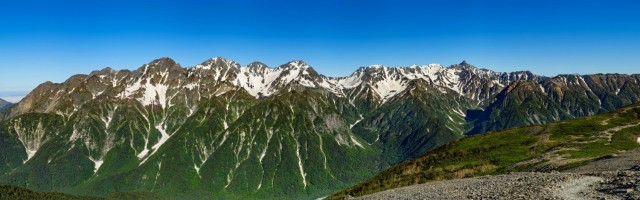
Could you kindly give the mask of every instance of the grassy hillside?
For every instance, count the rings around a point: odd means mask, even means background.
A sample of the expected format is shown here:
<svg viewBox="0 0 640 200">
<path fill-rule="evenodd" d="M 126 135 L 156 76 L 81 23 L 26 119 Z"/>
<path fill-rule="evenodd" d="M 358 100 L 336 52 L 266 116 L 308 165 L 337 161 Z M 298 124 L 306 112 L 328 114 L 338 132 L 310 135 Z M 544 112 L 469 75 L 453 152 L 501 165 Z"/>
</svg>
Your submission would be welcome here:
<svg viewBox="0 0 640 200">
<path fill-rule="evenodd" d="M 550 124 L 510 129 L 471 136 L 448 144 L 421 156 L 388 169 L 373 178 L 351 187 L 330 197 L 329 199 L 339 199 L 349 196 L 355 197 L 399 187 L 434 181 L 510 172 L 515 171 L 543 171 L 560 170 L 581 165 L 603 156 L 612 154 L 622 151 L 640 147 L 636 140 L 640 133 L 640 105 L 636 104 L 616 111 L 593 116 L 573 119 Z"/>
<path fill-rule="evenodd" d="M 0 199 L 28 200 L 40 199 L 55 200 L 85 200 L 102 199 L 100 198 L 88 197 L 74 196 L 66 194 L 53 192 L 37 192 L 22 188 L 13 186 L 5 185 L 0 185 Z"/>
</svg>

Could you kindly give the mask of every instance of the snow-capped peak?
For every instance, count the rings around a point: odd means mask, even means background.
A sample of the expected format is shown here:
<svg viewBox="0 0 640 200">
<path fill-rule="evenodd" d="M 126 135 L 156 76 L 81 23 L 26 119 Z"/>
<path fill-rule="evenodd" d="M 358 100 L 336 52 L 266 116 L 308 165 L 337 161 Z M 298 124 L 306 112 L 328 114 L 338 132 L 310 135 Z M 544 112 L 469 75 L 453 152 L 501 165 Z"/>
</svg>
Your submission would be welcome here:
<svg viewBox="0 0 640 200">
<path fill-rule="evenodd" d="M 218 67 L 229 68 L 240 68 L 239 64 L 231 60 L 226 59 L 221 57 L 216 57 L 209 59 L 204 62 L 201 64 L 195 66 L 195 68 L 207 70 Z"/>
<path fill-rule="evenodd" d="M 74 76 L 64 83 L 65 88 L 55 92 L 61 95 L 87 91 L 79 87 L 84 80 L 97 87 L 91 87 L 89 98 L 95 98 L 110 94 L 117 94 L 116 98 L 137 100 L 144 105 L 157 105 L 163 108 L 168 108 L 174 105 L 173 97 L 179 96 L 186 89 L 195 93 L 193 98 L 199 99 L 204 97 L 222 94 L 237 87 L 245 90 L 251 95 L 257 98 L 267 97 L 277 93 L 304 88 L 322 88 L 338 96 L 346 96 L 351 97 L 359 94 L 363 91 L 371 91 L 385 102 L 409 87 L 412 80 L 420 79 L 439 88 L 448 88 L 462 95 L 478 100 L 489 97 L 481 93 L 478 87 L 490 83 L 490 87 L 503 87 L 513 80 L 530 79 L 537 77 L 529 72 L 499 73 L 483 69 L 478 69 L 466 63 L 444 67 L 440 64 L 418 65 L 412 65 L 408 67 L 388 67 L 381 65 L 373 65 L 366 67 L 360 67 L 349 76 L 332 78 L 319 74 L 308 64 L 299 60 L 290 62 L 275 68 L 270 68 L 266 64 L 255 62 L 243 67 L 239 64 L 233 61 L 219 57 L 211 58 L 191 68 L 183 68 L 173 60 L 165 57 L 153 61 L 133 71 L 124 70 L 118 71 L 107 68 L 100 71 L 94 71 L 88 76 Z"/>
<path fill-rule="evenodd" d="M 381 65 L 370 65 L 366 68 L 378 69 L 385 68 L 385 66 Z"/>
</svg>

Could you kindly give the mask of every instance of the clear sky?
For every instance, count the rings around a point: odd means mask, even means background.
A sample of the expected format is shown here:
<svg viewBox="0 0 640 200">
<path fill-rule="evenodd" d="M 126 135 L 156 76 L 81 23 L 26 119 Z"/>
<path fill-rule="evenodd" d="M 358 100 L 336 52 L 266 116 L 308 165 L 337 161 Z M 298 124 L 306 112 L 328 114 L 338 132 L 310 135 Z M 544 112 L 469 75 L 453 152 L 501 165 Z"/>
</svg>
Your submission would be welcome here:
<svg viewBox="0 0 640 200">
<path fill-rule="evenodd" d="M 443 0 L 407 1 L 301 0 L 297 1 L 265 0 L 204 1 L 182 0 L 176 1 L 150 0 L 70 1 L 0 0 L 0 97 L 23 95 L 44 81 L 60 82 L 74 74 L 85 73 L 108 66 L 117 69 L 134 69 L 156 58 L 168 56 L 185 66 L 193 66 L 209 58 L 219 56 L 234 60 L 244 65 L 254 61 L 261 61 L 271 66 L 277 66 L 291 60 L 304 60 L 321 73 L 331 76 L 347 76 L 359 66 L 375 64 L 394 66 L 437 63 L 448 65 L 467 60 L 470 64 L 498 71 L 530 70 L 538 74 L 551 76 L 561 73 L 640 73 L 640 4 L 635 1 L 609 0 L 576 1 L 560 0 Z"/>
</svg>

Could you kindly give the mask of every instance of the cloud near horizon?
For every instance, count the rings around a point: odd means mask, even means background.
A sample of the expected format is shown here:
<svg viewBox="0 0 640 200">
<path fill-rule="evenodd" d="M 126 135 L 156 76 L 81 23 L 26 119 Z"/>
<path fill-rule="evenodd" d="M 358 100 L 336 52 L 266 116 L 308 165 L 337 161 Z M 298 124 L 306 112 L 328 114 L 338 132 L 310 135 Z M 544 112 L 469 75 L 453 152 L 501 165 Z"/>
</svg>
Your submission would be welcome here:
<svg viewBox="0 0 640 200">
<path fill-rule="evenodd" d="M 1 99 L 2 99 L 9 102 L 13 103 L 17 103 L 22 100 L 25 96 L 3 96 L 1 97 L 0 98 Z"/>
</svg>

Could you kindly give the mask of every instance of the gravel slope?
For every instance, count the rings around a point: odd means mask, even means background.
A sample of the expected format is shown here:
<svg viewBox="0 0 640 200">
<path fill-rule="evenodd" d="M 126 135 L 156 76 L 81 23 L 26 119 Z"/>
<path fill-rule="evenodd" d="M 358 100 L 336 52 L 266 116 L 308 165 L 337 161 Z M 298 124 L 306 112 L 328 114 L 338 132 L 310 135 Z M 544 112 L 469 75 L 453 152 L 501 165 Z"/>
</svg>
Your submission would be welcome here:
<svg viewBox="0 0 640 200">
<path fill-rule="evenodd" d="M 545 173 L 524 172 L 501 175 L 479 177 L 436 182 L 405 187 L 386 191 L 357 198 L 358 199 L 464 199 L 581 199 L 597 197 L 612 197 L 608 195 L 603 195 L 599 196 L 582 192 L 590 189 L 593 185 L 602 180 L 601 178 L 597 177 L 566 173 Z"/>
<path fill-rule="evenodd" d="M 640 199 L 640 148 L 597 160 L 589 164 L 562 172 L 543 173 L 537 172 L 522 172 L 443 181 L 429 183 L 393 189 L 356 198 L 357 199 L 460 199 Z"/>
</svg>

